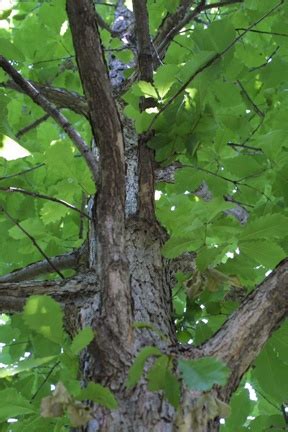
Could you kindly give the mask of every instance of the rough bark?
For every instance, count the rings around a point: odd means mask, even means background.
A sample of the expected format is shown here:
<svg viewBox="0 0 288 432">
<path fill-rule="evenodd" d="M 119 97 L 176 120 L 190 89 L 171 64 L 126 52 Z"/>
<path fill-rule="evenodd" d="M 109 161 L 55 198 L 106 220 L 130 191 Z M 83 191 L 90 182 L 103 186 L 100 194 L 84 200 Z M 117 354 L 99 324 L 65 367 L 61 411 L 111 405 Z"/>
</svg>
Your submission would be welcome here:
<svg viewBox="0 0 288 432">
<path fill-rule="evenodd" d="M 115 340 L 115 356 L 123 357 L 123 352 L 118 349 L 120 345 L 125 352 L 124 346 L 128 350 L 131 343 L 132 334 L 131 329 L 131 297 L 128 273 L 128 265 L 125 250 L 125 173 L 124 146 L 121 123 L 112 92 L 97 26 L 97 19 L 93 2 L 86 0 L 79 2 L 67 0 L 67 10 L 80 76 L 88 104 L 90 121 L 96 145 L 99 149 L 99 156 L 100 172 L 97 181 L 97 195 L 95 199 L 95 221 L 97 240 L 97 270 L 102 293 L 101 318 L 98 322 L 98 343 L 102 345 L 102 352 L 106 351 L 107 362 L 112 353 L 108 341 Z"/>
</svg>

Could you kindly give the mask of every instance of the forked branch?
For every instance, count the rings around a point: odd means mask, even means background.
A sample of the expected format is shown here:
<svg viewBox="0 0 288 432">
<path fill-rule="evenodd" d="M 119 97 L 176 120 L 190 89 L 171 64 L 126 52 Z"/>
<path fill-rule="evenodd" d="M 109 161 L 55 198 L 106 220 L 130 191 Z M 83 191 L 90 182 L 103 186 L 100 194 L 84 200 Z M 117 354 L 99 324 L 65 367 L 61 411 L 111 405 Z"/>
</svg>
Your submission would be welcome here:
<svg viewBox="0 0 288 432">
<path fill-rule="evenodd" d="M 154 39 L 154 44 L 156 52 L 155 55 L 157 55 L 158 59 L 163 59 L 169 45 L 173 39 L 185 25 L 186 25 L 201 14 L 201 12 L 216 8 L 226 7 L 238 3 L 243 3 L 243 0 L 225 0 L 218 2 L 206 4 L 206 0 L 201 0 L 196 7 L 192 9 L 190 8 L 194 5 L 195 1 L 191 0 L 182 0 L 179 6 L 176 11 L 172 14 L 168 14 L 162 23 L 157 34 Z"/>
</svg>

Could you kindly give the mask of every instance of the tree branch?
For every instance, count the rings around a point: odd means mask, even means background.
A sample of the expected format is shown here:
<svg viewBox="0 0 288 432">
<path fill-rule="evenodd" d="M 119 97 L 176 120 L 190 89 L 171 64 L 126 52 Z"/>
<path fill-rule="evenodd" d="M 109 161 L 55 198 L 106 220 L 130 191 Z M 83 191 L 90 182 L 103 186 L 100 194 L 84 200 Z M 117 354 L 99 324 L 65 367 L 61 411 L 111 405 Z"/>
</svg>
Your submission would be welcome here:
<svg viewBox="0 0 288 432">
<path fill-rule="evenodd" d="M 135 30 L 137 39 L 138 57 L 138 65 L 140 73 L 140 80 L 151 82 L 153 81 L 153 70 L 152 51 L 152 47 L 150 38 L 148 13 L 147 9 L 146 0 L 133 0 L 133 8 L 135 19 Z"/>
<path fill-rule="evenodd" d="M 37 104 L 43 108 L 68 135 L 85 159 L 95 182 L 97 182 L 98 178 L 97 171 L 98 171 L 96 159 L 90 149 L 77 131 L 72 126 L 68 119 L 57 110 L 55 106 L 50 103 L 29 81 L 25 80 L 15 68 L 11 65 L 7 59 L 0 55 L 0 65 L 2 68 L 29 97 Z"/>
<path fill-rule="evenodd" d="M 138 203 L 139 213 L 142 218 L 153 221 L 155 217 L 154 200 L 154 151 L 148 148 L 144 139 L 140 135 L 138 144 L 139 152 L 139 160 L 138 164 L 139 168 L 139 198 Z M 151 82 L 153 81 L 153 66 L 152 47 L 150 37 L 148 12 L 147 9 L 146 0 L 133 0 L 133 9 L 135 17 L 135 28 L 137 40 L 138 54 L 138 64 L 140 76 L 139 75 L 140 80 Z M 142 98 L 140 105 L 142 111 L 144 108 L 145 98 Z"/>
<path fill-rule="evenodd" d="M 155 173 L 156 181 L 161 182 L 170 183 L 174 183 L 176 171 L 181 168 L 185 166 L 177 162 L 165 168 L 158 168 Z M 246 223 L 248 219 L 249 215 L 248 211 L 246 209 L 244 204 L 233 200 L 233 197 L 225 196 L 223 198 L 227 201 L 235 203 L 235 207 L 224 211 L 224 214 L 231 215 L 237 219 L 241 223 Z M 200 185 L 195 191 L 191 191 L 191 193 L 207 201 L 212 200 L 212 194 L 208 188 L 208 187 L 204 180 Z M 237 185 L 237 180 L 234 180 L 221 177 L 225 180 Z M 210 171 L 203 169 L 201 170 L 207 173 L 211 175 L 218 175 Z M 202 169 L 196 166 L 195 169 Z M 241 183 L 238 184 L 241 185 Z"/>
<path fill-rule="evenodd" d="M 47 120 L 50 116 L 49 114 L 45 114 L 45 115 L 39 118 L 30 124 L 26 126 L 20 130 L 16 133 L 16 138 L 20 138 L 22 136 L 35 128 L 42 123 Z"/>
<path fill-rule="evenodd" d="M 34 87 L 45 97 L 52 103 L 56 105 L 58 109 L 65 108 L 69 109 L 73 111 L 78 114 L 83 115 L 88 119 L 88 106 L 86 101 L 84 97 L 75 92 L 68 91 L 61 88 L 57 88 L 26 80 Z M 10 80 L 5 83 L 1 83 L 0 86 L 21 92 L 26 94 L 26 91 L 22 89 L 18 84 Z"/>
<path fill-rule="evenodd" d="M 45 166 L 45 163 L 41 163 L 36 165 L 35 166 L 24 170 L 17 173 L 12 174 L 5 176 L 0 177 L 0 181 L 6 180 L 12 178 L 19 176 L 21 176 L 38 169 Z"/>
<path fill-rule="evenodd" d="M 0 192 L 13 193 L 20 193 L 26 195 L 31 196 L 35 198 L 43 199 L 51 201 L 64 206 L 72 210 L 77 212 L 83 216 L 89 219 L 91 219 L 89 215 L 71 204 L 63 200 L 50 196 L 26 190 L 22 188 L 14 187 L 10 187 L 4 188 L 0 187 Z"/>
<path fill-rule="evenodd" d="M 190 9 L 194 2 L 195 1 L 189 0 L 182 0 L 179 6 L 174 14 L 168 14 L 162 23 L 157 34 L 154 39 L 155 49 L 159 58 L 163 59 L 169 45 L 172 40 L 183 27 L 189 22 L 196 18 L 201 12 L 206 11 L 213 8 L 226 7 L 238 3 L 243 3 L 243 0 L 231 0 L 207 4 L 206 5 L 206 0 L 201 0 L 199 4 L 191 11 Z"/>
<path fill-rule="evenodd" d="M 36 277 L 47 273 L 51 273 L 51 267 L 46 259 L 31 264 L 23 268 L 15 270 L 11 273 L 0 276 L 0 283 L 11 282 L 15 282 L 27 280 L 32 279 Z M 49 259 L 58 270 L 73 269 L 77 270 L 79 266 L 79 262 L 81 255 L 81 248 L 66 254 L 60 256 L 52 257 Z"/>
<path fill-rule="evenodd" d="M 0 212 L 2 211 L 10 221 L 18 227 L 31 241 L 35 247 L 39 252 L 46 260 L 52 270 L 56 272 L 62 279 L 65 279 L 62 273 L 61 273 L 50 259 L 32 236 L 21 226 L 19 222 L 12 217 L 3 207 L 0 208 Z"/>
<path fill-rule="evenodd" d="M 174 14 L 168 14 L 162 22 L 158 31 L 153 41 L 157 55 L 161 61 L 163 58 L 165 53 L 168 45 L 173 38 L 183 26 L 182 22 L 185 22 L 185 18 L 187 14 L 194 2 L 194 0 L 181 0 L 180 5 L 177 9 Z M 202 10 L 205 4 L 205 0 L 201 0 L 200 4 L 194 9 L 196 17 Z"/>
<path fill-rule="evenodd" d="M 0 284 L 0 309 L 2 313 L 12 313 L 21 311 L 28 297 L 32 295 L 49 295 L 66 307 L 70 305 L 73 307 L 78 307 L 87 303 L 92 296 L 99 292 L 99 287 L 95 277 L 95 273 L 91 273 L 85 272 L 85 274 L 80 274 L 70 279 L 54 281 L 42 281 L 10 282 Z"/>
<path fill-rule="evenodd" d="M 105 21 L 100 14 L 96 11 L 95 12 L 95 13 L 98 25 L 102 28 L 109 32 L 110 33 L 112 37 L 119 37 L 118 33 L 112 30 L 108 24 Z"/>
<path fill-rule="evenodd" d="M 260 148 L 255 147 L 239 143 L 228 142 L 227 145 L 232 147 L 234 150 L 239 148 L 240 149 L 247 150 L 246 153 L 247 154 L 254 155 L 259 154 L 263 154 L 263 150 Z M 239 154 L 239 152 L 241 151 L 237 150 Z"/>
<path fill-rule="evenodd" d="M 237 80 L 237 82 L 241 90 L 246 98 L 252 106 L 255 112 L 260 118 L 264 118 L 265 116 L 265 115 L 256 104 L 251 97 L 247 91 L 244 87 L 240 80 Z"/>
<path fill-rule="evenodd" d="M 203 346 L 204 355 L 213 356 L 217 357 L 225 362 L 231 369 L 231 376 L 228 384 L 222 391 L 225 400 L 228 400 L 232 393 L 237 387 L 243 375 L 251 365 L 272 333 L 277 329 L 288 314 L 288 259 L 284 259 L 276 268 L 250 295 L 248 295 L 237 311 L 233 313 L 220 330 L 208 341 Z"/>
<path fill-rule="evenodd" d="M 80 76 L 88 104 L 91 124 L 95 141 L 100 152 L 100 174 L 95 203 L 97 240 L 97 265 L 101 278 L 100 282 L 103 295 L 102 302 L 102 318 L 97 325 L 97 340 L 101 347 L 102 352 L 106 349 L 107 359 L 111 357 L 111 346 L 115 346 L 115 356 L 124 356 L 125 348 L 131 343 L 132 327 L 131 296 L 128 275 L 128 265 L 125 250 L 125 171 L 124 146 L 121 125 L 114 99 L 99 35 L 95 13 L 95 8 L 92 0 L 82 0 L 78 2 L 67 0 L 66 5 Z M 114 339 L 115 343 L 107 346 L 107 339 Z M 121 344 L 122 353 L 116 349 Z"/>
</svg>

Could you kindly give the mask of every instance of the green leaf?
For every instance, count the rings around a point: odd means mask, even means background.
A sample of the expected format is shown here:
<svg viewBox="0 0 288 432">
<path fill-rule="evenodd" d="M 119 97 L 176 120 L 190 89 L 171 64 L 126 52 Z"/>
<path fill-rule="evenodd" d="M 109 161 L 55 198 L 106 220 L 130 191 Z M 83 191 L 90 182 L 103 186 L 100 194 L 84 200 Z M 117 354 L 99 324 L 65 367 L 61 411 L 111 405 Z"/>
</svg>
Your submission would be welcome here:
<svg viewBox="0 0 288 432">
<path fill-rule="evenodd" d="M 8 39 L 2 38 L 0 38 L 1 54 L 2 55 L 5 57 L 10 60 L 23 61 L 25 60 L 24 56 L 15 44 L 11 43 Z"/>
<path fill-rule="evenodd" d="M 237 431 L 238 427 L 245 424 L 250 413 L 253 405 L 251 399 L 250 401 L 248 390 L 242 388 L 236 392 L 232 397 L 230 404 L 231 408 L 231 414 L 225 422 L 225 427 L 223 427 L 223 432 L 230 431 Z"/>
<path fill-rule="evenodd" d="M 263 265 L 266 267 L 271 269 L 275 267 L 280 261 L 286 257 L 284 250 L 276 243 L 270 240 L 255 240 L 250 242 L 248 241 L 239 242 L 239 246 L 240 252 L 244 253 L 250 257 L 258 263 Z"/>
<path fill-rule="evenodd" d="M 67 215 L 70 211 L 67 207 L 58 203 L 49 202 L 45 202 L 42 207 L 40 212 L 42 221 L 46 225 L 50 223 L 54 223 L 61 220 L 61 219 Z"/>
<path fill-rule="evenodd" d="M 36 332 L 41 334 L 45 337 L 53 342 L 62 343 L 64 335 L 63 330 L 63 313 L 59 304 L 54 300 L 50 297 L 46 296 L 31 296 L 28 300 L 24 308 L 23 316 L 25 324 L 30 328 Z"/>
<path fill-rule="evenodd" d="M 107 408 L 112 410 L 117 408 L 118 404 L 112 392 L 108 389 L 99 384 L 93 383 L 94 382 L 89 382 L 86 388 L 82 389 L 80 393 L 77 397 L 81 400 L 90 400 Z"/>
<path fill-rule="evenodd" d="M 224 385 L 227 381 L 229 374 L 229 370 L 225 364 L 216 359 L 212 357 L 207 357 L 196 360 L 179 360 L 178 364 L 183 377 L 183 379 L 186 384 L 191 390 L 206 391 L 210 390 L 214 385 Z"/>
<path fill-rule="evenodd" d="M 169 357 L 165 355 L 161 355 L 160 357 L 156 359 L 153 365 L 149 370 L 147 374 L 148 385 L 148 389 L 152 391 L 156 391 L 164 389 L 165 381 L 166 370 L 168 369 L 169 365 Z"/>
<path fill-rule="evenodd" d="M 257 379 L 258 385 L 262 391 L 264 391 L 265 395 L 269 395 L 278 404 L 285 400 L 287 393 L 286 379 L 287 369 L 287 364 L 283 362 L 283 361 L 273 349 L 272 347 L 268 345 L 265 348 L 258 357 L 255 363 L 255 368 L 253 371 L 253 377 Z"/>
<path fill-rule="evenodd" d="M 165 244 L 162 249 L 162 254 L 167 258 L 171 259 L 176 257 L 180 255 L 185 252 L 197 250 L 199 247 L 203 245 L 204 241 L 203 234 L 200 230 L 195 230 L 188 235 L 184 237 L 185 236 L 172 236 Z"/>
<path fill-rule="evenodd" d="M 78 354 L 92 341 L 94 337 L 94 333 L 90 327 L 85 327 L 77 334 L 73 340 L 70 348 L 73 354 L 77 355 Z"/>
<path fill-rule="evenodd" d="M 248 223 L 240 235 L 240 240 L 265 239 L 278 238 L 287 235 L 286 227 L 288 222 L 288 218 L 281 214 L 268 214 Z"/>
<path fill-rule="evenodd" d="M 22 416 L 33 413 L 36 409 L 30 404 L 29 400 L 25 399 L 22 395 L 12 388 L 7 388 L 0 391 L 0 398 L 1 402 L 0 409 L 0 421 L 4 421 L 12 417 Z"/>
<path fill-rule="evenodd" d="M 214 247 L 210 247 L 210 248 L 205 245 L 204 245 L 197 254 L 196 260 L 197 268 L 199 271 L 203 271 L 209 267 L 213 267 L 219 263 L 220 263 L 225 253 L 229 251 L 230 246 Z"/>
<path fill-rule="evenodd" d="M 178 65 L 166 64 L 162 64 L 157 70 L 154 77 L 154 82 L 156 86 L 158 92 L 161 97 L 164 97 L 167 93 L 175 81 L 175 76 L 179 70 L 179 69 Z"/>
<path fill-rule="evenodd" d="M 158 98 L 157 94 L 152 84 L 148 82 L 144 81 L 139 81 L 138 83 L 138 87 L 143 95 L 148 97 L 152 97 L 156 99 Z"/>
<path fill-rule="evenodd" d="M 177 376 L 168 369 L 166 372 L 164 388 L 163 390 L 165 396 L 172 406 L 177 409 L 179 407 L 181 394 L 181 388 L 179 380 Z"/>
<path fill-rule="evenodd" d="M 127 388 L 131 388 L 135 386 L 138 382 L 140 379 L 143 372 L 144 366 L 147 359 L 152 356 L 156 356 L 157 357 L 162 355 L 161 351 L 157 348 L 152 346 L 147 346 L 142 349 L 138 354 L 129 370 L 128 376 L 126 384 Z"/>
<path fill-rule="evenodd" d="M 31 359 L 19 361 L 18 363 L 0 369 L 0 378 L 4 378 L 13 376 L 22 372 L 29 371 L 33 369 L 48 363 L 58 358 L 58 356 L 50 356 L 46 357 L 43 357 L 35 359 Z"/>
<path fill-rule="evenodd" d="M 178 379 L 176 375 L 172 373 L 171 368 L 170 360 L 168 356 L 163 355 L 156 359 L 153 365 L 149 370 L 147 375 L 148 383 L 148 390 L 154 391 L 163 390 L 165 396 L 170 403 L 176 408 L 179 406 L 180 396 L 180 384 Z"/>
</svg>

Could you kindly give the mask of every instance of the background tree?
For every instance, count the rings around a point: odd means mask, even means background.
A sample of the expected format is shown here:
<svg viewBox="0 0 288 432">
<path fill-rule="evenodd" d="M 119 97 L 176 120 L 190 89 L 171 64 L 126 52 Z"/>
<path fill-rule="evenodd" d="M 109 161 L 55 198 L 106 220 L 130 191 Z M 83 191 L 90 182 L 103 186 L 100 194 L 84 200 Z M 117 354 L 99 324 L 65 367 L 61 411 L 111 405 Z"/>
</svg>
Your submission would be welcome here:
<svg viewBox="0 0 288 432">
<path fill-rule="evenodd" d="M 282 324 L 288 310 L 287 241 L 287 88 L 287 3 L 283 0 L 223 0 L 219 2 L 204 0 L 111 0 L 107 2 L 53 0 L 3 3 L 0 22 L 1 110 L 1 155 L 0 195 L 1 263 L 0 308 L 3 313 L 0 327 L 1 349 L 0 362 L 1 431 L 63 431 L 71 427 L 89 431 L 217 431 L 242 431 L 284 430 L 287 425 L 287 324 Z M 232 414 L 227 408 L 231 398 Z"/>
</svg>

